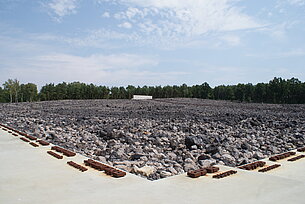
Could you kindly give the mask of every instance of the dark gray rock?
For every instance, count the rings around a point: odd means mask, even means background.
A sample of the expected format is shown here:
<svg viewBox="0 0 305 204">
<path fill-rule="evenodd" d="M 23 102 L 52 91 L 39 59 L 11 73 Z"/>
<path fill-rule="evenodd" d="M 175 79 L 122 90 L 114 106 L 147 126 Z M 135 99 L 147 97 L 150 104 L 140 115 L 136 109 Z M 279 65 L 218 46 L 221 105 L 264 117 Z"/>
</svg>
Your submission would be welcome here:
<svg viewBox="0 0 305 204">
<path fill-rule="evenodd" d="M 130 156 L 130 159 L 133 161 L 141 159 L 141 157 L 142 157 L 146 156 L 142 154 L 134 154 Z"/>
<path fill-rule="evenodd" d="M 218 153 L 219 151 L 219 150 L 218 146 L 211 144 L 210 144 L 206 146 L 206 150 L 205 153 L 208 154 L 213 154 L 211 155 Z"/>
<path fill-rule="evenodd" d="M 203 135 L 198 135 L 200 136 L 187 136 L 185 139 L 185 144 L 188 149 L 191 149 L 192 146 L 195 145 L 199 148 L 203 148 L 201 147 L 204 146 L 209 143 L 209 138 L 208 140 L 207 136 Z"/>
<path fill-rule="evenodd" d="M 206 160 L 211 159 L 211 156 L 207 154 L 204 154 L 200 155 L 197 159 L 198 161 L 202 160 Z"/>
</svg>

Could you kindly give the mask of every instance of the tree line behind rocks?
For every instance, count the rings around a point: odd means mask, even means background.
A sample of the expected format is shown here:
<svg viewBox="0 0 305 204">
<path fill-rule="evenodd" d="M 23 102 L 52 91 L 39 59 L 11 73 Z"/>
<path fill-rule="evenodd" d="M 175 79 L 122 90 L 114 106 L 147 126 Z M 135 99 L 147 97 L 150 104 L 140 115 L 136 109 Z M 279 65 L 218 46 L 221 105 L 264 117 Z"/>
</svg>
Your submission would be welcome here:
<svg viewBox="0 0 305 204">
<path fill-rule="evenodd" d="M 3 85 L 3 87 L 0 87 L 0 102 L 4 103 L 7 102 L 11 102 L 9 103 L 16 102 L 31 102 L 40 100 L 37 88 L 37 85 L 33 84 L 34 83 L 20 84 L 20 82 L 16 79 L 8 79 Z"/>
<path fill-rule="evenodd" d="M 45 101 L 55 100 L 78 99 L 131 99 L 133 95 L 137 94 L 142 95 L 150 95 L 154 98 L 199 98 L 204 99 L 227 100 L 243 102 L 270 103 L 290 103 L 292 104 L 305 103 L 305 83 L 295 78 L 288 79 L 275 78 L 268 83 L 259 83 L 255 85 L 251 84 L 223 85 L 217 86 L 213 88 L 206 82 L 200 85 L 187 86 L 186 84 L 169 86 L 135 86 L 129 85 L 126 87 L 116 87 L 100 86 L 78 82 L 68 83 L 64 82 L 57 84 L 51 83 L 44 85 L 38 93 L 37 85 L 32 83 L 22 84 L 16 79 L 10 79 L 6 81 L 0 89 L 0 102 L 22 102 Z"/>
</svg>

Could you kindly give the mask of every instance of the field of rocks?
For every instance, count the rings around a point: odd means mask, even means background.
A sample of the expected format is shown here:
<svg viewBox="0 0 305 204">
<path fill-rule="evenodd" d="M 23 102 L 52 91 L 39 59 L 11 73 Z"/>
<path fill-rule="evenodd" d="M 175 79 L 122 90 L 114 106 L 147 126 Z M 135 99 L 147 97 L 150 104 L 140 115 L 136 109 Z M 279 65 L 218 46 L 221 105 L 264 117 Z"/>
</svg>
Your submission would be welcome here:
<svg viewBox="0 0 305 204">
<path fill-rule="evenodd" d="M 133 100 L 73 100 L 9 104 L 0 104 L 0 122 L 55 144 L 132 173 L 154 180 L 180 174 L 195 169 L 209 166 L 215 164 L 223 164 L 231 166 L 237 166 L 267 157 L 273 154 L 280 153 L 299 147 L 305 146 L 305 105 L 286 105 L 242 103 L 195 99 L 178 99 L 159 99 L 143 101 Z"/>
</svg>

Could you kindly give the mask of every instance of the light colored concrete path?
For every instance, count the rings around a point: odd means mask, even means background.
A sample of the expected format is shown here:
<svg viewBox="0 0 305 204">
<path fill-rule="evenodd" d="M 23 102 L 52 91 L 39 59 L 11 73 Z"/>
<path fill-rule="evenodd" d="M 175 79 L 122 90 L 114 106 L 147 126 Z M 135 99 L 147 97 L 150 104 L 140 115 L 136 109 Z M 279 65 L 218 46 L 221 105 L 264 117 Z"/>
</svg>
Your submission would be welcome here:
<svg viewBox="0 0 305 204">
<path fill-rule="evenodd" d="M 21 203 L 27 203 L 31 204 L 40 203 L 71 203 L 75 204 L 108 203 L 188 203 L 206 203 L 210 204 L 217 203 L 279 203 L 297 203 L 301 204 L 305 203 L 305 158 L 294 162 L 281 161 L 282 167 L 273 170 L 267 173 L 260 173 L 256 171 L 247 171 L 236 169 L 239 173 L 222 179 L 212 179 L 211 175 L 193 179 L 188 177 L 184 174 L 156 181 L 149 181 L 129 173 L 123 178 L 113 178 L 108 176 L 101 172 L 91 169 L 85 172 L 80 172 L 65 163 L 70 160 L 82 164 L 85 157 L 80 155 L 70 158 L 65 157 L 61 160 L 56 159 L 46 153 L 51 148 L 39 146 L 35 148 L 16 137 L 4 131 L 0 127 L 0 204 Z M 231 168 L 223 166 L 219 166 L 222 172 Z"/>
</svg>

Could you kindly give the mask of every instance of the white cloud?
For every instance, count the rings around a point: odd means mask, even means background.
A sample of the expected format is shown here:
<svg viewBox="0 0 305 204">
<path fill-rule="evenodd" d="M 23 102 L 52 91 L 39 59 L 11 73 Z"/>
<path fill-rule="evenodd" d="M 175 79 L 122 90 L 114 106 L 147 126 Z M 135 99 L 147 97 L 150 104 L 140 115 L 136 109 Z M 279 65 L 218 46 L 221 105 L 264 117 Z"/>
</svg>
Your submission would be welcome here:
<svg viewBox="0 0 305 204">
<path fill-rule="evenodd" d="M 236 0 L 190 0 L 186 1 L 174 0 L 115 0 L 111 1 L 105 0 L 100 0 L 97 2 L 102 3 L 119 5 L 121 11 L 114 13 L 113 17 L 118 21 L 118 26 L 122 28 L 131 28 L 130 23 L 132 23 L 132 30 L 131 35 L 137 35 L 137 40 L 148 44 L 166 48 L 180 44 L 184 44 L 196 38 L 218 32 L 228 32 L 247 29 L 253 29 L 261 27 L 262 25 L 249 15 L 245 14 L 241 8 L 237 7 Z M 227 39 L 229 45 L 237 45 L 240 43 L 237 37 L 233 38 Z"/>
<path fill-rule="evenodd" d="M 209 81 L 213 81 L 218 83 L 211 83 L 211 86 L 215 86 L 223 84 L 230 85 L 236 84 L 236 82 L 238 82 L 243 83 L 243 82 L 247 83 L 250 81 L 245 81 L 247 75 L 250 75 L 250 70 L 246 68 L 225 66 L 220 66 L 210 65 L 209 68 L 204 68 L 200 70 L 201 74 L 209 76 Z"/>
<path fill-rule="evenodd" d="M 302 6 L 305 5 L 305 0 L 287 0 L 288 3 L 292 5 Z"/>
<path fill-rule="evenodd" d="M 227 43 L 232 46 L 237 46 L 241 44 L 241 41 L 239 36 L 235 35 L 225 35 L 220 38 L 221 39 Z"/>
<path fill-rule="evenodd" d="M 154 66 L 158 64 L 158 61 L 152 57 L 142 56 L 131 54 L 104 55 L 93 55 L 86 57 L 77 56 L 64 54 L 55 54 L 51 55 L 38 56 L 30 60 L 38 64 L 31 64 L 34 66 L 39 67 L 36 65 L 43 65 L 43 67 L 47 67 L 51 69 L 56 67 L 64 69 L 79 70 L 85 69 L 92 70 L 109 70 L 131 68 L 135 68 L 147 66 Z"/>
<path fill-rule="evenodd" d="M 275 39 L 279 41 L 284 41 L 287 37 L 287 31 L 291 29 L 296 23 L 297 22 L 286 22 L 286 21 L 279 24 L 275 24 L 264 27 L 258 30 L 268 35 L 274 39 Z"/>
<path fill-rule="evenodd" d="M 305 5 L 305 0 L 278 0 L 276 1 L 276 5 L 275 7 L 281 15 L 282 14 L 286 14 L 290 12 L 291 7 L 295 7 L 295 8 L 299 7 L 299 8 L 303 9 L 303 8 Z"/>
<path fill-rule="evenodd" d="M 300 57 L 305 56 L 305 50 L 303 49 L 297 48 L 295 49 L 290 50 L 283 52 L 278 52 L 270 54 L 271 53 L 265 54 L 267 53 L 253 54 L 246 54 L 247 57 L 263 58 L 267 59 L 274 58 L 279 58 Z"/>
<path fill-rule="evenodd" d="M 106 18 L 110 18 L 111 17 L 109 12 L 104 12 L 102 16 L 102 17 Z"/>
<path fill-rule="evenodd" d="M 122 32 L 113 31 L 111 30 L 102 29 L 98 29 L 96 30 L 92 30 L 90 31 L 77 33 L 77 35 L 70 36 L 66 35 L 67 36 L 60 36 L 46 33 L 44 34 L 33 34 L 32 37 L 33 40 L 40 40 L 49 42 L 51 41 L 70 44 L 70 46 L 77 47 L 81 47 L 104 48 L 110 49 L 114 48 L 118 48 L 119 46 L 121 49 L 126 41 L 134 41 L 138 38 L 137 35 L 133 34 L 126 34 Z"/>
<path fill-rule="evenodd" d="M 50 54 L 41 56 L 21 58 L 17 61 L 6 61 L 6 67 L 11 67 L 4 75 L 0 77 L 3 80 L 12 76 L 16 77 L 22 81 L 31 81 L 36 80 L 35 82 L 41 85 L 44 83 L 51 82 L 58 83 L 62 81 L 80 81 L 88 83 L 99 83 L 116 84 L 125 83 L 129 80 L 135 80 L 151 72 L 151 76 L 147 75 L 146 77 L 151 77 L 153 78 L 160 73 L 155 73 L 144 70 L 158 65 L 159 62 L 157 58 L 149 56 L 132 54 L 122 54 L 106 55 L 98 54 L 85 57 L 66 54 Z M 119 79 L 122 81 L 115 81 Z"/>
<path fill-rule="evenodd" d="M 124 23 L 118 25 L 118 27 L 129 29 L 132 28 L 132 24 L 128 22 L 124 22 Z"/>
<path fill-rule="evenodd" d="M 89 44 L 100 47 L 102 45 L 107 44 L 107 40 L 118 40 L 119 35 L 121 41 L 130 42 L 134 42 L 141 45 L 146 45 L 169 49 L 186 44 L 190 45 L 192 40 L 200 41 L 204 41 L 204 36 L 209 35 L 247 29 L 253 29 L 261 27 L 262 25 L 236 5 L 237 0 L 189 0 L 187 1 L 172 0 L 95 0 L 95 2 L 101 4 L 105 7 L 110 4 L 116 8 L 111 15 L 107 10 L 101 16 L 105 18 L 114 18 L 117 27 L 123 29 L 107 28 L 110 30 L 102 29 L 104 33 L 116 33 L 113 35 L 101 36 L 104 38 L 96 38 L 92 33 L 83 38 L 65 38 L 65 40 L 75 43 L 87 45 Z M 51 9 L 56 20 L 60 21 L 63 16 L 76 12 L 78 0 L 53 0 L 48 5 Z M 234 46 L 240 45 L 240 38 L 227 36 L 221 40 L 228 42 L 225 45 Z M 129 33 L 124 29 L 129 29 Z"/>
<path fill-rule="evenodd" d="M 255 28 L 261 25 L 249 16 L 245 14 L 238 8 L 233 5 L 234 0 L 220 0 L 216 1 L 204 0 L 191 0 L 187 1 L 171 0 L 164 1 L 158 0 L 120 0 L 116 2 L 130 6 L 125 11 L 117 14 L 117 18 L 125 19 L 124 18 L 136 20 L 140 24 L 146 23 L 149 19 L 151 22 L 151 26 L 154 27 L 156 24 L 165 34 L 171 32 L 178 34 L 189 35 L 200 35 L 212 31 L 228 31 Z M 154 28 L 148 28 L 151 30 L 155 30 Z M 160 17 L 158 18 L 152 18 L 154 17 Z"/>
<path fill-rule="evenodd" d="M 45 5 L 46 6 L 50 9 L 52 13 L 51 14 L 56 21 L 61 21 L 62 17 L 67 16 L 65 15 L 75 14 L 76 12 L 78 0 L 52 0 L 51 2 Z"/>
<path fill-rule="evenodd" d="M 142 17 L 142 18 L 146 16 L 147 15 L 145 11 L 145 9 L 141 10 L 137 8 L 129 7 L 125 13 L 124 12 L 125 16 L 129 19 L 132 19 L 137 16 Z"/>
</svg>

